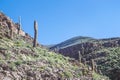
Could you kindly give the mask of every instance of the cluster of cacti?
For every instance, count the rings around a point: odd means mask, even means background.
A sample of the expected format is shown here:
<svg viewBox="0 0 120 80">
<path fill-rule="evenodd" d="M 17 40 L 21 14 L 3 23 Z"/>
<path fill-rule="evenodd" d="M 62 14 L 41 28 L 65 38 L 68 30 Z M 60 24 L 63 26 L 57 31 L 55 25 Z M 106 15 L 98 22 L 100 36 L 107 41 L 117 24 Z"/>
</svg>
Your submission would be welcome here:
<svg viewBox="0 0 120 80">
<path fill-rule="evenodd" d="M 38 29 L 38 25 L 36 21 L 34 21 L 34 36 L 33 47 L 36 47 L 37 45 L 37 41 Z"/>
</svg>

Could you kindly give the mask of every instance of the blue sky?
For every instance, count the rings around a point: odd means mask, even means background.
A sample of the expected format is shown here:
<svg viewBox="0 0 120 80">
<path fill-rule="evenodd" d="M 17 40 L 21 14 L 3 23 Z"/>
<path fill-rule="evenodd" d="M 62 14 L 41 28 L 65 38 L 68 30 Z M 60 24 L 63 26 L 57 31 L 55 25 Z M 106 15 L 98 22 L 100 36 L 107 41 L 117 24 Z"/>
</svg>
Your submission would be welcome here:
<svg viewBox="0 0 120 80">
<path fill-rule="evenodd" d="M 8 16 L 13 19 L 14 22 L 18 22 L 18 16 L 21 16 L 22 20 L 22 29 L 26 32 L 30 34 L 32 37 L 34 34 L 33 25 L 33 21 L 36 20 L 38 21 L 39 27 L 39 37 L 38 39 L 40 43 L 45 44 L 54 44 L 58 43 L 75 36 L 87 36 L 97 38 L 120 37 L 120 0 L 0 0 L 0 10 L 6 14 Z"/>
</svg>

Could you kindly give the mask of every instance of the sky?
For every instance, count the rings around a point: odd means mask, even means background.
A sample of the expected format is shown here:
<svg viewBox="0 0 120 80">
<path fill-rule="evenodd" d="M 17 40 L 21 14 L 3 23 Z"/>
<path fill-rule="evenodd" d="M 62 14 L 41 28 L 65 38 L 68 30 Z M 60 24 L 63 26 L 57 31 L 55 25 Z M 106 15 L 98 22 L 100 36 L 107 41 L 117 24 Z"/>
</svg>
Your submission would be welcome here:
<svg viewBox="0 0 120 80">
<path fill-rule="evenodd" d="M 11 18 L 14 22 L 18 22 L 18 17 L 21 16 L 22 22 L 22 28 L 25 32 L 31 34 L 29 35 L 34 36 L 34 30 L 33 25 L 35 19 L 38 23 L 38 39 L 39 43 L 46 45 L 51 44 L 56 44 L 76 36 L 87 36 L 97 38 L 103 38 L 116 37 L 120 37 L 120 0 L 0 0 L 0 11 L 1 11 Z"/>
</svg>

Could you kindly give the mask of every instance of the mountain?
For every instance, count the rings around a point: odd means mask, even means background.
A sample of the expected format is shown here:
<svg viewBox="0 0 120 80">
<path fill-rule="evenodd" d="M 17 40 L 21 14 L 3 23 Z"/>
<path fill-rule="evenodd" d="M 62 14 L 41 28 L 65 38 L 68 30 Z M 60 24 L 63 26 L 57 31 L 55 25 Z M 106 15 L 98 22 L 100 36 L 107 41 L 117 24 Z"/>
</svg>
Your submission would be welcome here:
<svg viewBox="0 0 120 80">
<path fill-rule="evenodd" d="M 52 50 L 55 49 L 62 49 L 72 46 L 83 43 L 90 42 L 98 42 L 96 41 L 106 42 L 107 41 L 120 39 L 120 37 L 109 38 L 101 39 L 97 39 L 90 37 L 80 36 L 76 36 L 78 37 L 74 37 L 62 42 L 58 44 L 51 45 L 45 46 Z"/>
<path fill-rule="evenodd" d="M 102 79 L 107 80 L 109 80 L 108 77 L 101 75 L 98 73 L 91 70 L 93 69 L 89 69 L 85 64 L 80 63 L 80 62 L 68 57 L 66 57 L 60 54 L 56 54 L 55 52 L 50 51 L 45 48 L 40 44 L 36 47 L 33 48 L 33 39 L 30 35 L 26 33 L 21 29 L 20 30 L 18 34 L 18 30 L 19 24 L 17 23 L 15 23 L 9 18 L 2 13 L 0 11 L 0 80 L 94 80 L 92 79 L 98 80 Z"/>
<path fill-rule="evenodd" d="M 100 70 L 100 73 L 105 75 L 109 77 L 110 77 L 111 80 L 120 80 L 120 77 L 117 75 L 120 75 L 120 57 L 119 59 L 120 55 L 120 37 L 109 38 L 103 39 L 97 39 L 86 37 L 78 37 L 76 38 L 77 37 L 70 39 L 65 41 L 64 43 L 63 41 L 61 45 L 61 43 L 50 48 L 50 50 L 52 50 L 61 54 L 65 56 L 67 56 L 73 58 L 77 60 L 80 60 L 83 64 L 85 61 L 87 65 L 91 65 L 91 63 L 92 59 L 95 63 L 94 65 L 98 66 L 97 67 L 97 71 L 99 72 Z M 67 42 L 68 43 L 70 43 L 69 45 L 70 46 L 66 46 Z M 71 40 L 74 40 L 72 41 L 71 42 L 71 44 L 70 41 Z M 83 42 L 80 41 L 83 40 Z M 76 41 L 78 42 L 73 42 Z M 63 44 L 65 43 L 65 45 Z M 75 43 L 77 44 L 74 44 Z"/>
<path fill-rule="evenodd" d="M 56 48 L 61 49 L 71 46 L 82 43 L 90 41 L 95 41 L 96 39 L 89 37 L 77 36 L 78 37 L 74 37 L 65 41 L 60 43 L 56 45 L 54 45 L 48 48 L 52 49 Z"/>
</svg>

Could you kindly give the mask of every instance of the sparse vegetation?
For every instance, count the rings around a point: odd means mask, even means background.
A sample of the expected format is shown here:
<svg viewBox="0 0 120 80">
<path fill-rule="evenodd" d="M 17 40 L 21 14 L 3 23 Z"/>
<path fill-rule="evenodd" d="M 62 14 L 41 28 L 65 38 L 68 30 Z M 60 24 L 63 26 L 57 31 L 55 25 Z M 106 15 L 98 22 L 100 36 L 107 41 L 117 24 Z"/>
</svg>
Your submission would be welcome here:
<svg viewBox="0 0 120 80">
<path fill-rule="evenodd" d="M 118 47 L 115 48 L 109 48 L 108 47 L 107 52 L 110 52 L 107 54 L 109 55 L 104 58 L 105 62 L 105 63 L 100 64 L 99 67 L 102 71 L 103 73 L 103 74 L 107 75 L 112 79 L 114 79 L 116 77 L 118 77 L 114 75 L 118 73 L 116 72 L 117 73 L 112 73 L 112 71 L 116 70 L 117 68 L 119 73 L 120 67 L 120 62 L 119 64 L 120 60 L 120 57 L 119 59 L 120 55 L 120 48 Z M 107 50 L 103 50 L 101 51 L 105 51 Z M 116 80 L 117 80 L 117 79 L 116 78 Z"/>
</svg>

